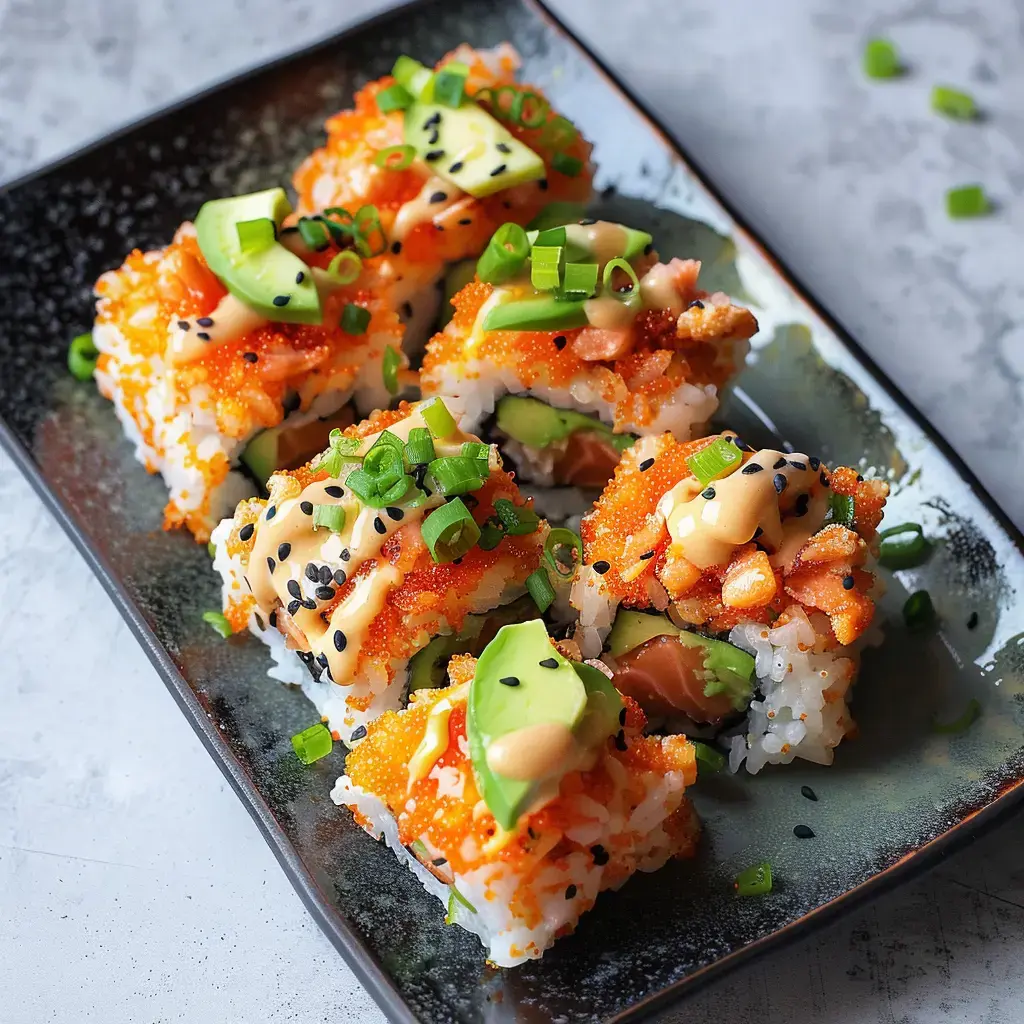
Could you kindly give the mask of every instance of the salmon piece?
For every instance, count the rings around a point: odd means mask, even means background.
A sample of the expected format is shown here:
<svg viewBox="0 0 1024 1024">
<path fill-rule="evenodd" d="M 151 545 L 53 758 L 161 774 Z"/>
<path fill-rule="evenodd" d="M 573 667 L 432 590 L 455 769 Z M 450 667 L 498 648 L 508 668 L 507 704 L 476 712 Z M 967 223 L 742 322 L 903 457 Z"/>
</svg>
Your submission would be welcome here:
<svg viewBox="0 0 1024 1024">
<path fill-rule="evenodd" d="M 634 345 L 631 328 L 607 329 L 589 326 L 580 330 L 573 342 L 573 350 L 580 359 L 588 361 L 616 360 L 628 354 Z"/>
<path fill-rule="evenodd" d="M 729 607 L 743 610 L 767 606 L 776 594 L 778 584 L 767 554 L 752 544 L 741 549 L 726 571 L 722 584 L 722 603 Z"/>
<path fill-rule="evenodd" d="M 717 723 L 735 711 L 728 694 L 705 695 L 704 661 L 705 653 L 702 647 L 683 644 L 670 635 L 653 638 L 618 658 L 612 682 L 620 692 L 635 699 L 647 714 L 663 715 L 682 712 L 697 723 Z"/>
<path fill-rule="evenodd" d="M 603 488 L 611 478 L 621 455 L 605 434 L 592 430 L 575 430 L 568 437 L 565 450 L 554 464 L 554 478 L 565 485 L 589 488 Z"/>
<path fill-rule="evenodd" d="M 786 578 L 785 589 L 788 594 L 807 607 L 816 608 L 827 614 L 838 642 L 843 645 L 851 644 L 869 626 L 874 610 L 873 602 L 863 591 L 872 586 L 872 575 L 862 570 L 854 570 L 848 565 L 821 567 L 810 567 L 799 570 Z"/>
</svg>

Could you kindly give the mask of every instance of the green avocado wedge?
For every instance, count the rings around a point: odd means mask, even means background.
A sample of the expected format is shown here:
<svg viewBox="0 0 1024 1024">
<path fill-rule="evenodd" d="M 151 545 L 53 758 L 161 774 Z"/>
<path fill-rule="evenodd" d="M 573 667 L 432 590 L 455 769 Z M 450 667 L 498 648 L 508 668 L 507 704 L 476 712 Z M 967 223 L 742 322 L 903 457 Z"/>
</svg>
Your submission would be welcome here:
<svg viewBox="0 0 1024 1024">
<path fill-rule="evenodd" d="M 584 300 L 563 300 L 551 295 L 545 295 L 540 297 L 509 301 L 493 307 L 484 318 L 482 331 L 514 330 L 521 331 L 551 331 L 566 330 L 586 326 L 589 322 Z"/>
<path fill-rule="evenodd" d="M 614 434 L 611 428 L 598 419 L 575 411 L 555 408 L 538 399 L 522 396 L 508 395 L 501 398 L 496 405 L 496 425 L 503 433 L 525 445 L 536 448 L 543 448 L 563 440 L 576 431 L 593 431 L 601 434 L 621 451 L 634 443 L 634 436 L 626 434 Z"/>
<path fill-rule="evenodd" d="M 270 220 L 276 234 L 291 208 L 283 187 L 260 192 L 210 201 L 202 206 L 195 221 L 198 244 L 210 268 L 231 294 L 268 320 L 292 323 L 320 324 L 323 318 L 319 294 L 309 268 L 300 258 L 275 239 L 268 245 L 243 249 L 238 225 Z"/>
</svg>

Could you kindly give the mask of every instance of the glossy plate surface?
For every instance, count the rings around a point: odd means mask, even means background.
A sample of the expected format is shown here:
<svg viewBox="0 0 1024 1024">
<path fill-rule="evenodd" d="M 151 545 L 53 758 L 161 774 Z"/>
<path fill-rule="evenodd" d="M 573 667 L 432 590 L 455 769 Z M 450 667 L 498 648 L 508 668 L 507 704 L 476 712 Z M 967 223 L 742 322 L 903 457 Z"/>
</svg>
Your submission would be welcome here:
<svg viewBox="0 0 1024 1024">
<path fill-rule="evenodd" d="M 310 910 L 395 1021 L 603 1021 L 636 1015 L 912 870 L 1007 809 L 1024 790 L 1024 670 L 1021 539 L 970 475 L 867 361 L 743 231 L 668 141 L 569 36 L 528 0 L 490 4 L 472 0 L 420 3 L 188 103 L 0 193 L 0 412 L 3 440 L 103 580 L 194 726 L 252 812 Z M 93 281 L 134 247 L 158 246 L 209 197 L 281 184 L 321 137 L 322 120 L 404 51 L 431 61 L 464 40 L 486 47 L 508 38 L 524 57 L 523 79 L 540 85 L 595 143 L 603 198 L 594 209 L 655 232 L 662 255 L 700 256 L 709 284 L 750 301 L 763 327 L 752 359 L 720 416 L 754 442 L 780 438 L 807 452 L 888 474 L 894 486 L 888 521 L 921 520 L 940 543 L 926 567 L 891 578 L 882 610 L 885 643 L 866 652 L 853 706 L 861 736 L 841 746 L 835 767 L 770 768 L 754 779 L 717 776 L 694 789 L 707 834 L 698 860 L 634 879 L 619 893 L 604 895 L 577 931 L 538 962 L 505 973 L 488 970 L 474 936 L 443 924 L 441 911 L 394 860 L 331 804 L 327 792 L 344 765 L 340 751 L 307 769 L 294 758 L 288 738 L 314 720 L 305 698 L 267 678 L 264 649 L 249 637 L 222 642 L 199 618 L 219 600 L 205 549 L 160 528 L 164 488 L 135 462 L 108 404 L 64 370 L 67 340 L 90 325 Z M 941 628 L 925 637 L 906 635 L 898 613 L 907 592 L 928 587 L 941 616 Z M 766 858 L 773 863 L 778 884 L 767 899 L 737 899 L 730 884 L 736 870 Z M 935 733 L 932 721 L 956 719 L 972 697 L 982 704 L 982 716 L 964 736 Z M 794 839 L 796 824 L 811 826 L 815 840 Z M 802 784 L 817 791 L 817 803 L 800 796 Z"/>
</svg>

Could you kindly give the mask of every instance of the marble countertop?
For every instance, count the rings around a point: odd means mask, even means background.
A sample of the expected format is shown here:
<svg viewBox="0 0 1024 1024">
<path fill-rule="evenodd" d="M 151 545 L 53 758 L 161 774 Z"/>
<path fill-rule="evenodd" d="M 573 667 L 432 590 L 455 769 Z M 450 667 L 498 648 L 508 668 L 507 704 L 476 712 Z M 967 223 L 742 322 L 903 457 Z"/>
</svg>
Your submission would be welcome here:
<svg viewBox="0 0 1024 1024">
<path fill-rule="evenodd" d="M 607 0 L 554 0 L 553 5 L 658 113 L 725 193 L 972 465 L 1013 519 L 1024 524 L 1024 450 L 1017 440 L 1024 425 L 1024 299 L 1020 239 L 1024 234 L 1024 9 L 1012 0 L 872 0 L 856 6 L 837 0 L 633 2 L 628 18 Z M 6 1022 L 192 1022 L 379 1021 L 383 1018 L 304 910 L 253 824 L 188 726 L 99 585 L 6 457 L 0 454 L 0 606 L 0 694 L 0 1014 Z M 715 1019 L 762 1024 L 813 1020 L 822 1024 L 1010 1024 L 1024 1017 L 1017 981 L 1024 947 L 1024 817 L 1017 817 L 921 878 L 814 936 L 735 972 L 661 1018 L 668 1024 Z M 0 181 L 15 177 L 118 125 L 226 76 L 331 33 L 388 2 L 359 0 L 333 5 L 301 0 L 147 0 L 0 0 Z M 878 32 L 897 41 L 911 72 L 898 82 L 868 83 L 857 70 L 863 39 Z M 967 87 L 986 113 L 978 124 L 953 124 L 929 113 L 928 90 L 936 80 Z M 997 206 L 984 220 L 949 222 L 942 204 L 947 186 L 983 182 Z"/>
</svg>

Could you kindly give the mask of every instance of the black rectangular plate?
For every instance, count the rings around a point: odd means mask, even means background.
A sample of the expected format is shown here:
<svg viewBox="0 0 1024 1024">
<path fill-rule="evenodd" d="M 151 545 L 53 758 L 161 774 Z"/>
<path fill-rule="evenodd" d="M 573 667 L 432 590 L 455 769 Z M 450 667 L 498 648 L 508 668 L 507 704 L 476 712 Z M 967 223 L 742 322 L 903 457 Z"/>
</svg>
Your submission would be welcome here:
<svg viewBox="0 0 1024 1024">
<path fill-rule="evenodd" d="M 853 342 L 755 241 L 672 143 L 586 51 L 533 0 L 429 0 L 376 20 L 144 122 L 0 192 L 0 438 L 104 583 L 194 727 L 254 817 L 310 911 L 390 1017 L 397 1021 L 601 1021 L 633 1018 L 932 861 L 1015 803 L 1023 791 L 1024 612 L 1015 601 L 1024 577 L 1020 536 L 949 449 Z M 939 546 L 927 566 L 891 580 L 882 606 L 887 642 L 866 653 L 854 707 L 861 738 L 844 744 L 830 770 L 796 764 L 749 778 L 717 777 L 694 788 L 707 836 L 696 862 L 669 866 L 602 898 L 575 935 L 560 942 L 542 961 L 504 972 L 487 969 L 475 937 L 443 924 L 440 910 L 395 861 L 331 804 L 327 792 L 344 765 L 339 751 L 308 769 L 295 760 L 288 738 L 313 719 L 304 697 L 267 679 L 265 650 L 248 636 L 222 642 L 199 620 L 203 609 L 217 605 L 217 585 L 204 550 L 184 535 L 161 532 L 163 487 L 134 461 L 108 404 L 64 369 L 66 342 L 91 324 L 91 284 L 134 247 L 160 246 L 208 198 L 286 182 L 302 157 L 320 142 L 322 121 L 405 51 L 431 62 L 463 40 L 485 47 L 507 39 L 524 55 L 524 79 L 541 86 L 596 144 L 600 189 L 616 186 L 597 206 L 604 214 L 654 229 L 662 255 L 700 256 L 708 282 L 749 300 L 762 323 L 761 341 L 721 416 L 754 440 L 773 435 L 832 460 L 874 467 L 894 483 L 890 520 L 923 519 Z M 941 615 L 941 628 L 922 638 L 907 637 L 898 619 L 906 589 L 929 588 Z M 729 881 L 737 870 L 768 856 L 779 880 L 769 898 L 735 898 Z M 963 736 L 938 735 L 930 727 L 934 717 L 955 718 L 971 696 L 982 703 L 982 718 Z M 795 842 L 791 829 L 799 820 L 816 830 L 815 842 Z M 815 805 L 799 796 L 803 783 L 818 791 Z"/>
</svg>

